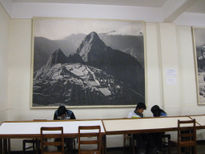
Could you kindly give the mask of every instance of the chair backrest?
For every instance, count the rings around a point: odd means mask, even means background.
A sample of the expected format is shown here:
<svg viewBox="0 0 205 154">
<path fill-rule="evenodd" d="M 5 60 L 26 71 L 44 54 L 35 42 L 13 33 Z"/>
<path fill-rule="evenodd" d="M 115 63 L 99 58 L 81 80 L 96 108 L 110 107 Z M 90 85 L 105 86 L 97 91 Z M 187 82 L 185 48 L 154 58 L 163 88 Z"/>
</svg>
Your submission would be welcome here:
<svg viewBox="0 0 205 154">
<path fill-rule="evenodd" d="M 181 153 L 181 148 L 183 147 L 185 148 L 186 146 L 186 150 L 191 151 L 195 154 L 196 152 L 196 122 L 194 118 L 193 120 L 189 120 L 183 121 L 178 120 L 178 153 Z"/>
<path fill-rule="evenodd" d="M 64 154 L 64 140 L 63 131 L 63 127 L 41 127 L 41 143 L 40 141 L 41 147 L 41 153 L 44 154 L 44 153 L 47 154 Z M 51 146 L 55 146 L 57 150 L 53 151 L 48 151 L 48 147 L 50 147 Z"/>
<path fill-rule="evenodd" d="M 102 139 L 101 130 L 100 126 L 79 126 L 78 131 L 78 154 L 99 154 L 101 153 L 101 149 Z M 85 148 L 85 146 L 86 146 L 88 147 Z M 83 148 L 84 147 L 84 150 Z"/>
</svg>

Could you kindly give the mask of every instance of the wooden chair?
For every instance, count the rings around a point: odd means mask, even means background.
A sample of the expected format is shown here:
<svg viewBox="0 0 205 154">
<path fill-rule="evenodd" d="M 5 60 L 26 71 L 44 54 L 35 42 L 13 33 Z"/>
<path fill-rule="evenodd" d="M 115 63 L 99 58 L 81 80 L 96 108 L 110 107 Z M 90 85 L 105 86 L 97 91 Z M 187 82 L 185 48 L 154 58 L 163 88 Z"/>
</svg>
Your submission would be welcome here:
<svg viewBox="0 0 205 154">
<path fill-rule="evenodd" d="M 39 145 L 40 141 L 36 138 L 31 138 L 33 139 L 24 139 L 23 142 L 23 154 L 26 154 L 27 149 L 28 150 L 32 150 L 33 152 L 34 154 L 34 152 L 39 153 L 40 147 L 39 148 L 40 144 Z M 33 122 L 39 122 L 47 120 L 48 119 L 34 119 Z"/>
<path fill-rule="evenodd" d="M 78 154 L 101 154 L 102 139 L 101 130 L 100 126 L 79 126 L 78 131 Z M 87 145 L 88 146 L 89 146 L 83 149 L 82 147 Z M 96 147 L 92 147 L 92 149 L 91 146 L 95 146 Z M 91 148 L 91 149 L 87 149 L 89 148 Z"/>
<path fill-rule="evenodd" d="M 168 152 L 166 153 L 170 154 L 170 145 L 171 135 L 169 134 L 162 134 L 161 139 L 162 137 L 162 141 L 160 149 L 163 153 L 164 153 Z"/>
<path fill-rule="evenodd" d="M 134 136 L 136 135 L 134 134 L 124 134 L 123 139 L 123 152 L 124 154 L 128 152 L 134 154 L 136 153 L 137 144 Z"/>
<path fill-rule="evenodd" d="M 63 127 L 41 127 L 41 143 L 40 141 L 41 147 L 41 154 L 64 154 L 64 140 L 63 131 Z M 49 151 L 48 148 L 48 147 L 52 147 L 50 146 L 55 146 L 57 150 L 53 151 Z"/>
<path fill-rule="evenodd" d="M 184 153 L 183 152 L 187 154 L 188 153 L 196 154 L 197 153 L 196 146 L 196 122 L 194 118 L 193 120 L 189 120 L 183 121 L 178 120 L 178 144 L 177 142 L 178 148 L 178 154 Z"/>
<path fill-rule="evenodd" d="M 34 152 L 35 151 L 37 151 L 37 145 L 38 147 L 37 143 L 37 139 L 33 138 L 34 139 L 27 139 L 23 140 L 23 153 L 25 154 L 27 150 L 31 150 L 30 149 Z M 27 145 L 28 143 L 28 147 Z"/>
<path fill-rule="evenodd" d="M 134 143 L 133 138 L 133 134 L 123 134 L 123 153 L 128 153 L 126 152 L 128 148 L 129 152 L 131 151 L 131 147 L 132 149 L 133 154 L 135 153 Z"/>
</svg>

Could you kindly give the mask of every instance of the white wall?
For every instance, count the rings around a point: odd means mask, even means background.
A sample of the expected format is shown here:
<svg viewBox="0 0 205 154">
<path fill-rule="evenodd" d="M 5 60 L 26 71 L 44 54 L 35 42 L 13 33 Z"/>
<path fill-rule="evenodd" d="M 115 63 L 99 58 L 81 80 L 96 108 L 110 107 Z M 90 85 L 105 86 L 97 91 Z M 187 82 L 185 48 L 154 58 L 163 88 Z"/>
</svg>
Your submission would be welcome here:
<svg viewBox="0 0 205 154">
<path fill-rule="evenodd" d="M 12 19 L 10 23 L 9 48 L 9 66 L 8 89 L 9 97 L 8 95 L 9 109 L 9 115 L 8 120 L 24 120 L 41 119 L 39 118 L 48 119 L 53 119 L 54 109 L 30 109 L 30 90 L 31 68 L 31 19 Z M 134 109 L 128 108 L 102 108 L 100 109 L 72 109 L 76 115 L 77 119 L 89 119 L 118 118 L 122 118 L 127 117 L 127 114 Z M 118 138 L 110 136 L 108 140 L 108 145 L 121 146 L 123 142 L 118 142 L 121 137 L 120 135 Z M 14 139 L 12 146 L 12 150 L 18 150 L 22 149 L 21 146 L 21 142 L 16 142 Z"/>
<path fill-rule="evenodd" d="M 159 28 L 159 24 L 155 23 L 146 23 L 146 34 L 145 38 L 146 54 L 146 79 L 146 96 L 147 110 L 145 111 L 145 115 L 150 116 L 152 116 L 150 112 L 151 107 L 156 104 L 162 107 L 164 107 L 163 98 L 162 79 L 161 72 L 161 64 L 160 47 Z"/>
<path fill-rule="evenodd" d="M 181 26 L 175 26 L 174 24 L 162 23 L 146 23 L 146 66 L 146 101 L 148 108 L 145 112 L 145 116 L 151 116 L 150 109 L 152 105 L 157 104 L 163 107 L 167 111 L 169 115 L 178 115 L 203 113 L 205 106 L 197 106 L 195 80 L 193 51 L 191 31 L 191 27 Z M 41 118 L 52 119 L 53 115 L 54 109 L 30 109 L 30 83 L 31 75 L 30 77 L 31 69 L 31 19 L 11 19 L 10 30 L 9 67 L 8 88 L 9 97 L 8 99 L 9 105 L 9 120 L 31 120 L 35 118 Z M 78 119 L 101 118 L 122 118 L 127 116 L 127 114 L 132 108 L 103 108 L 99 109 L 72 109 Z M 176 82 L 171 84 L 167 83 L 167 72 L 170 68 L 176 70 Z"/>
<path fill-rule="evenodd" d="M 29 120 L 42 118 L 45 119 L 53 119 L 54 109 L 30 109 L 30 93 L 31 87 L 30 83 L 31 75 L 31 58 L 32 60 L 31 53 L 31 19 L 12 19 L 10 26 L 10 35 L 9 70 L 9 79 L 8 77 L 9 85 L 8 83 L 9 91 L 9 96 L 8 100 L 9 104 L 9 120 Z M 72 109 L 78 119 L 107 118 L 111 118 L 126 117 L 130 109 L 128 108 L 108 109 L 100 108 L 102 109 Z"/>
<path fill-rule="evenodd" d="M 157 21 L 162 21 L 163 15 L 159 16 L 155 15 L 160 13 L 160 9 L 155 9 L 119 6 L 78 5 L 74 4 L 60 5 L 49 4 L 50 9 L 43 9 L 48 6 L 42 3 L 34 5 L 29 3 L 24 5 L 17 5 L 10 14 L 14 17 L 23 18 L 21 19 L 10 19 L 5 10 L 0 6 L 0 93 L 0 120 L 29 120 L 41 118 L 46 119 L 53 119 L 54 109 L 30 109 L 30 104 L 31 58 L 31 18 L 33 14 L 38 13 L 34 16 L 49 16 L 89 18 L 101 18 L 135 20 L 139 19 L 147 21 L 152 21 L 157 16 Z M 204 114 L 205 106 L 197 104 L 196 87 L 193 50 L 191 27 L 187 26 L 177 26 L 171 23 L 146 23 L 146 33 L 145 37 L 146 47 L 146 102 L 148 109 L 144 112 L 145 116 L 151 116 L 150 109 L 153 105 L 157 104 L 165 109 L 168 115 L 177 115 Z M 134 108 L 102 108 L 100 109 L 72 109 L 78 119 L 109 118 L 124 118 Z M 204 15 L 194 14 L 185 14 L 177 19 L 174 23 L 199 26 L 204 26 Z M 122 136 L 108 136 L 108 146 L 122 146 Z M 167 82 L 168 73 L 166 72 L 172 68 L 176 72 L 176 81 L 171 84 Z M 21 142 L 13 141 L 12 150 L 21 150 Z M 198 137 L 204 138 L 203 132 L 199 132 Z M 190 16 L 195 17 L 190 20 Z M 144 15 L 142 19 L 140 14 Z"/>
<path fill-rule="evenodd" d="M 166 111 L 170 111 L 168 113 L 171 115 L 177 115 L 181 114 L 179 106 L 180 106 L 180 91 L 179 64 L 179 58 L 178 54 L 179 52 L 177 46 L 177 42 L 176 27 L 174 24 L 166 23 L 162 23 L 158 26 L 160 26 L 160 33 L 159 31 L 160 38 L 161 44 L 160 42 L 161 52 L 161 61 L 162 81 L 163 97 L 164 107 Z M 168 79 L 172 79 L 171 76 L 170 71 L 172 70 L 177 73 L 176 74 L 176 81 L 174 81 L 175 77 L 173 75 L 173 82 Z"/>
<path fill-rule="evenodd" d="M 157 104 L 165 109 L 169 116 L 170 115 L 200 114 L 204 113 L 205 107 L 197 105 L 195 75 L 193 51 L 191 28 L 187 26 L 176 26 L 175 24 L 167 23 L 146 23 L 146 32 L 145 36 L 146 48 L 146 102 L 148 109 L 144 112 L 145 116 L 151 116 L 150 109 L 153 105 Z M 31 79 L 31 34 L 32 30 L 31 25 L 31 19 L 9 19 L 2 7 L 0 5 L 0 75 L 1 73 L 0 80 L 0 102 L 1 106 L 0 111 L 0 120 L 29 120 L 41 118 L 46 119 L 52 119 L 53 117 L 54 109 L 30 109 L 30 93 L 31 87 L 30 83 Z M 67 13 L 62 12 L 64 17 L 73 17 L 127 19 L 138 20 L 138 12 L 134 11 L 128 7 L 111 7 L 102 6 L 97 12 L 95 6 L 90 6 L 90 10 L 83 5 L 77 8 L 83 8 L 78 11 L 75 9 L 74 14 L 71 10 L 78 6 L 75 5 L 70 5 Z M 127 114 L 134 108 L 103 108 L 99 109 L 72 109 L 78 119 L 109 118 L 122 118 L 127 116 Z M 121 146 L 122 144 L 121 136 L 110 136 L 108 139 L 108 145 L 117 146 Z M 176 71 L 176 81 L 170 84 L 167 80 L 169 74 L 166 72 L 171 69 Z M 20 143 L 16 146 L 12 145 L 12 148 L 16 149 L 20 149 Z M 25 12 L 19 12 L 19 16 L 25 16 Z M 47 16 L 52 16 L 52 13 L 43 15 Z M 37 6 L 33 6 L 34 10 L 38 8 Z M 32 14 L 26 14 L 30 18 Z M 146 16 L 149 20 L 152 16 Z"/>
<path fill-rule="evenodd" d="M 197 106 L 195 76 L 193 50 L 191 28 L 184 26 L 178 26 L 168 23 L 146 23 L 146 95 L 148 109 L 145 112 L 145 116 L 151 116 L 150 110 L 151 106 L 157 104 L 163 107 L 169 115 L 202 114 L 205 109 L 205 106 Z M 31 19 L 12 19 L 10 25 L 9 45 L 10 43 L 9 54 L 8 101 L 9 103 L 9 120 L 31 120 L 35 118 L 39 118 L 52 119 L 53 117 L 54 109 L 30 109 L 30 95 L 31 51 Z M 101 109 L 73 109 L 74 112 L 77 118 L 81 119 L 104 118 L 121 118 L 126 117 L 129 111 L 133 110 L 133 108 L 103 108 Z M 176 72 L 176 81 L 171 84 L 167 83 L 167 70 L 174 69 Z M 117 138 L 109 137 L 108 145 L 119 146 L 123 144 L 119 140 L 120 137 Z"/>
<path fill-rule="evenodd" d="M 9 96 L 8 100 L 9 104 L 9 120 L 31 120 L 37 118 L 53 119 L 53 114 L 55 109 L 30 109 L 30 93 L 31 66 L 31 19 L 12 19 L 10 26 L 10 34 L 9 63 L 9 75 L 8 82 L 9 80 L 8 88 Z M 151 23 L 146 23 L 146 41 L 147 51 L 145 56 L 146 58 L 146 96 L 148 108 L 144 115 L 151 116 L 150 109 L 152 105 L 157 104 L 161 106 L 168 105 L 163 103 L 163 95 L 161 66 L 160 61 L 161 61 L 159 49 L 160 42 L 159 33 L 159 24 Z M 127 117 L 127 114 L 134 108 L 102 108 L 98 109 L 72 109 L 78 119 L 103 118 L 120 118 Z M 166 111 L 170 114 L 173 114 L 171 109 Z M 179 115 L 178 113 L 175 114 Z"/>
<path fill-rule="evenodd" d="M 180 107 L 180 111 L 182 115 L 197 114 L 204 114 L 205 106 L 201 105 L 197 105 L 197 97 L 196 86 L 195 69 L 192 69 L 195 67 L 194 62 L 193 42 L 192 41 L 191 27 L 179 26 L 178 26 L 176 30 L 177 32 L 178 40 L 177 38 L 179 54 L 178 55 L 180 58 L 179 64 L 180 76 L 180 94 L 181 98 Z"/>
<path fill-rule="evenodd" d="M 0 121 L 7 120 L 7 115 L 8 107 L 7 109 L 8 97 L 8 79 L 7 81 L 8 75 L 8 45 L 9 27 L 9 17 L 1 5 L 0 3 L 0 88 Z"/>
</svg>

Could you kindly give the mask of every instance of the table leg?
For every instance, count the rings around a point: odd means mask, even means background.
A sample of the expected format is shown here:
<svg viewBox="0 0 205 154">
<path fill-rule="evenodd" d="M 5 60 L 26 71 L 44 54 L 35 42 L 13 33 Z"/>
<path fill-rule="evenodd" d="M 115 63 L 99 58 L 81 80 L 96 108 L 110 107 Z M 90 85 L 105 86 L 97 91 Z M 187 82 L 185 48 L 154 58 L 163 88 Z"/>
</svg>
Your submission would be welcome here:
<svg viewBox="0 0 205 154">
<path fill-rule="evenodd" d="M 106 135 L 103 135 L 102 138 L 102 154 L 106 154 L 107 153 L 106 146 Z"/>
<path fill-rule="evenodd" d="M 1 153 L 0 154 L 10 154 L 10 139 L 6 139 L 8 138 L 4 139 L 1 139 L 1 152 L 0 150 Z"/>
<path fill-rule="evenodd" d="M 2 140 L 4 139 L 0 138 L 0 154 L 4 153 L 3 152 L 3 147 L 2 149 L 3 145 L 3 141 Z"/>
<path fill-rule="evenodd" d="M 10 139 L 8 137 L 7 141 L 8 145 L 8 154 L 10 154 Z"/>
<path fill-rule="evenodd" d="M 7 154 L 7 139 L 3 139 L 3 149 L 2 154 Z"/>
</svg>

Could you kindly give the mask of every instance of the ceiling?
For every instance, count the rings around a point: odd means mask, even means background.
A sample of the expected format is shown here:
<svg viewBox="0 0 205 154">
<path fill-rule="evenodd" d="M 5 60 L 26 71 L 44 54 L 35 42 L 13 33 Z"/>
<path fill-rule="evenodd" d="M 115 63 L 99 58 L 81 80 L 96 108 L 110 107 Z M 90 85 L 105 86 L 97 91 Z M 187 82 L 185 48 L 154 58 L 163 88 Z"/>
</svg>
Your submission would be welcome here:
<svg viewBox="0 0 205 154">
<path fill-rule="evenodd" d="M 82 4 L 90 4 L 107 5 L 118 5 L 129 6 L 146 7 L 163 7 L 164 4 L 170 0 L 11 0 L 12 2 L 17 3 L 65 3 Z M 190 0 L 194 2 L 194 4 L 190 5 L 188 9 L 187 8 L 187 12 L 205 13 L 205 0 Z M 180 1 L 184 1 L 182 0 L 177 0 Z"/>
<path fill-rule="evenodd" d="M 0 0 L 0 2 L 12 18 L 31 18 L 35 16 L 52 17 L 82 17 L 107 18 L 108 15 L 111 18 L 142 20 L 148 22 L 178 22 L 182 24 L 189 24 L 193 25 L 192 21 L 197 22 L 205 21 L 205 0 Z"/>
<path fill-rule="evenodd" d="M 14 2 L 20 2 L 18 3 L 27 2 L 36 2 L 53 3 L 69 3 L 86 4 L 93 4 L 110 5 L 118 5 L 133 6 L 154 7 L 162 7 L 163 5 L 167 0 L 11 0 Z"/>
<path fill-rule="evenodd" d="M 205 0 L 201 0 L 199 1 L 193 5 L 191 6 L 190 7 L 187 11 L 190 12 L 203 13 L 205 14 Z"/>
</svg>

